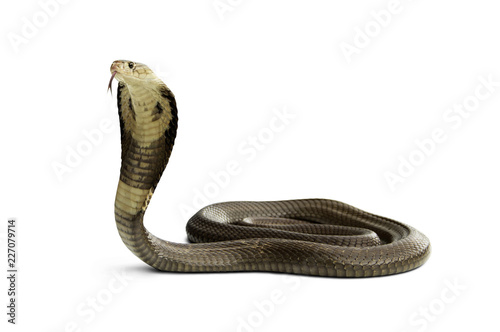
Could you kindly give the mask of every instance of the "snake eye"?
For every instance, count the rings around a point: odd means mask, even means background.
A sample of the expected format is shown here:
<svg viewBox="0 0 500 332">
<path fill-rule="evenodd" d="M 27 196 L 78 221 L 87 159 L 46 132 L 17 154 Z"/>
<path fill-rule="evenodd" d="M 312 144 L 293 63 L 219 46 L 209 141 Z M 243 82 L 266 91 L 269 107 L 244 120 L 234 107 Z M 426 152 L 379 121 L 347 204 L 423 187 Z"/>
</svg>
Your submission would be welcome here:
<svg viewBox="0 0 500 332">
<path fill-rule="evenodd" d="M 130 69 L 133 69 L 134 67 L 134 62 L 129 62 L 128 65 Z"/>
</svg>

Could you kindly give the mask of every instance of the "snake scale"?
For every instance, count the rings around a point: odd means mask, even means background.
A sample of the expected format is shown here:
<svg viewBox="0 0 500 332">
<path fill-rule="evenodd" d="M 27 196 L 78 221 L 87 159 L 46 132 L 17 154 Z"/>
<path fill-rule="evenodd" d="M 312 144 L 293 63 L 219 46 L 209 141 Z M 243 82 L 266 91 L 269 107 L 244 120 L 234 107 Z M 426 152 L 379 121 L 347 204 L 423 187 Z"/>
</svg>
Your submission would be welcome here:
<svg viewBox="0 0 500 332">
<path fill-rule="evenodd" d="M 414 269 L 422 265 L 430 256 L 430 243 L 427 237 L 411 226 L 363 211 L 347 204 L 327 199 L 308 199 L 262 202 L 227 202 L 210 205 L 197 212 L 188 222 L 186 229 L 190 243 L 175 243 L 163 240 L 153 235 L 144 227 L 143 218 L 151 198 L 171 155 L 178 125 L 177 108 L 174 96 L 167 86 L 144 64 L 123 60 L 113 61 L 110 70 L 112 74 L 108 89 L 115 78 L 118 82 L 117 100 L 121 134 L 121 168 L 115 203 L 115 218 L 119 234 L 127 247 L 144 262 L 160 271 L 185 272 L 266 271 L 308 275 L 339 277 L 364 277 L 396 274 Z"/>
</svg>

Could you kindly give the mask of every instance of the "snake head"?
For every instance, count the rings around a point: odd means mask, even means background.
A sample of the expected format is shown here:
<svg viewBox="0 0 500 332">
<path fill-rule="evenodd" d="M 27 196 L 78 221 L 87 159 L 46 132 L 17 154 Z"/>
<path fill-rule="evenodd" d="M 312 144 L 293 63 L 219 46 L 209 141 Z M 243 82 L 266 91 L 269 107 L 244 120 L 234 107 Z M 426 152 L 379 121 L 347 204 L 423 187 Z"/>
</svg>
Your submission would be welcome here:
<svg viewBox="0 0 500 332">
<path fill-rule="evenodd" d="M 117 60 L 112 63 L 110 70 L 112 74 L 111 78 L 108 85 L 108 90 L 111 90 L 111 85 L 114 77 L 118 81 L 124 83 L 128 85 L 144 85 L 145 81 L 152 80 L 159 80 L 158 78 L 148 66 L 144 64 L 127 60 Z"/>
</svg>

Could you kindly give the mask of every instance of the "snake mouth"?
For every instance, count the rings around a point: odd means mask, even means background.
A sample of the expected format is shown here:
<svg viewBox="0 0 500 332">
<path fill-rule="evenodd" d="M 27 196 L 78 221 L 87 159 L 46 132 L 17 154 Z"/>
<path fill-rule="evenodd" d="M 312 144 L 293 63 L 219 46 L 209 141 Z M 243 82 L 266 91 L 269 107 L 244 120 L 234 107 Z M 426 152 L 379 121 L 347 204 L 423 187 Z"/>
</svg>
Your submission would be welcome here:
<svg viewBox="0 0 500 332">
<path fill-rule="evenodd" d="M 108 91 L 111 91 L 112 94 L 112 82 L 114 78 L 117 73 L 117 71 L 113 71 L 113 72 L 108 85 Z"/>
</svg>

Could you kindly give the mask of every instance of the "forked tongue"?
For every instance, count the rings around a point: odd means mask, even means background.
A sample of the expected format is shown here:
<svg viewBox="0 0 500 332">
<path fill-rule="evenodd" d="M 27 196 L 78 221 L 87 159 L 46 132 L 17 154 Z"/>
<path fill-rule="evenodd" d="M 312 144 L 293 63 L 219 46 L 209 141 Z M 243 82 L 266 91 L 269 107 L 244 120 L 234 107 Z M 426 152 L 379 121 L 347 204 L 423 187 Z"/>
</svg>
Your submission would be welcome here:
<svg viewBox="0 0 500 332">
<path fill-rule="evenodd" d="M 110 91 L 111 89 L 111 93 L 112 95 L 112 82 L 117 72 L 118 71 L 115 71 L 113 72 L 108 85 L 108 91 Z"/>
</svg>

